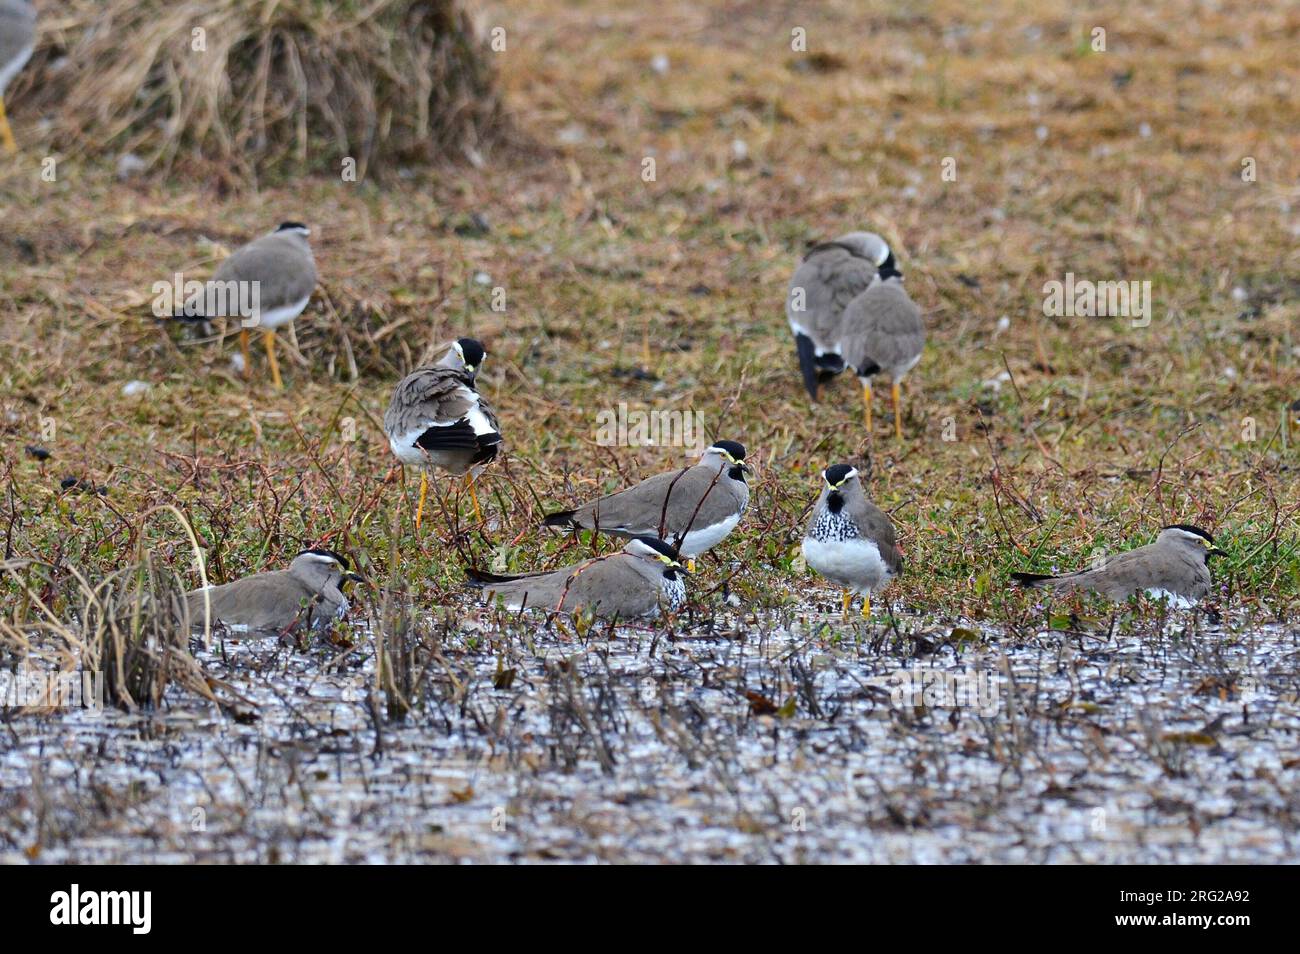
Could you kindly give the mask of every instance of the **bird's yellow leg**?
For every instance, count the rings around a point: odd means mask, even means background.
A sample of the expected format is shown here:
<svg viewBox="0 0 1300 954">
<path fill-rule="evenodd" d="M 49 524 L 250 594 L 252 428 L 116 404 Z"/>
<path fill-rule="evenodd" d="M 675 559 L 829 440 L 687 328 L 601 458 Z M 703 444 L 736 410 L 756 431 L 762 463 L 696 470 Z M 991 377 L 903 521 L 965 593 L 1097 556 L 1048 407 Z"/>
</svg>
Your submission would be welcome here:
<svg viewBox="0 0 1300 954">
<path fill-rule="evenodd" d="M 417 530 L 421 527 L 422 515 L 427 495 L 428 485 L 428 476 L 427 471 L 421 470 L 421 483 L 419 499 L 415 521 L 415 526 Z"/>
<path fill-rule="evenodd" d="M 268 357 L 269 365 L 272 376 L 273 384 L 277 390 L 281 390 L 283 386 L 279 370 L 275 349 L 275 331 L 266 328 L 263 332 L 263 339 Z"/>
<path fill-rule="evenodd" d="M 849 610 L 851 603 L 852 595 L 850 591 L 846 589 L 842 593 L 842 612 L 844 616 L 848 615 Z"/>
<path fill-rule="evenodd" d="M 870 594 L 863 594 L 862 614 L 863 618 L 869 618 L 871 610 Z"/>
<path fill-rule="evenodd" d="M 895 430 L 896 438 L 902 439 L 901 420 L 901 390 L 899 382 L 894 382 L 892 386 L 892 394 L 895 423 Z"/>
<path fill-rule="evenodd" d="M 870 381 L 865 379 L 862 383 L 865 414 L 865 425 L 869 436 L 872 429 L 872 391 Z"/>
<path fill-rule="evenodd" d="M 239 341 L 241 354 L 243 362 L 242 376 L 246 379 L 250 376 L 251 368 L 250 337 L 247 329 L 241 327 L 239 334 Z"/>
<path fill-rule="evenodd" d="M 477 496 L 474 477 L 472 473 L 466 473 L 466 485 L 470 493 L 476 520 L 481 523 L 483 519 L 480 504 Z"/>
<path fill-rule="evenodd" d="M 17 152 L 17 147 L 8 122 L 4 104 L 4 99 L 0 95 L 0 138 L 3 142 L 6 152 L 11 155 Z"/>
</svg>

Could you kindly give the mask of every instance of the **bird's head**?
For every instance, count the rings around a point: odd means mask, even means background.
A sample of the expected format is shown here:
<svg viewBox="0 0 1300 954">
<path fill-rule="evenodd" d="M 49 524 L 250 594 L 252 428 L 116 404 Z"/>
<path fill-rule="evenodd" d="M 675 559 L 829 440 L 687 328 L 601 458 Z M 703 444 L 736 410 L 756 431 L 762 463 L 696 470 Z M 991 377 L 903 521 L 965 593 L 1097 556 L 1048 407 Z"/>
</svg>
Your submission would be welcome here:
<svg viewBox="0 0 1300 954">
<path fill-rule="evenodd" d="M 678 550 L 662 540 L 652 536 L 639 536 L 631 538 L 624 547 L 624 552 L 650 562 L 662 565 L 666 576 L 674 577 L 679 573 L 684 574 L 689 573 L 682 563 Z"/>
<path fill-rule="evenodd" d="M 462 337 L 453 343 L 448 357 L 472 376 L 477 374 L 481 368 L 487 356 L 484 346 L 476 338 Z"/>
<path fill-rule="evenodd" d="M 295 557 L 290 566 L 290 572 L 315 589 L 331 583 L 338 587 L 345 581 L 364 582 L 364 578 L 358 574 L 350 571 L 350 563 L 346 558 L 334 551 L 323 548 L 313 548 L 302 551 Z"/>
<path fill-rule="evenodd" d="M 1164 526 L 1158 537 L 1158 541 L 1169 545 L 1190 549 L 1202 555 L 1207 559 L 1212 556 L 1226 556 L 1225 551 L 1216 548 L 1213 536 L 1205 530 L 1195 526 L 1186 524 Z"/>
<path fill-rule="evenodd" d="M 720 440 L 715 442 L 706 449 L 701 456 L 701 463 L 708 463 L 715 464 L 720 469 L 724 467 L 729 468 L 728 475 L 734 479 L 743 481 L 745 472 L 752 473 L 753 469 L 746 461 L 746 449 L 740 442 L 726 440 Z"/>
</svg>

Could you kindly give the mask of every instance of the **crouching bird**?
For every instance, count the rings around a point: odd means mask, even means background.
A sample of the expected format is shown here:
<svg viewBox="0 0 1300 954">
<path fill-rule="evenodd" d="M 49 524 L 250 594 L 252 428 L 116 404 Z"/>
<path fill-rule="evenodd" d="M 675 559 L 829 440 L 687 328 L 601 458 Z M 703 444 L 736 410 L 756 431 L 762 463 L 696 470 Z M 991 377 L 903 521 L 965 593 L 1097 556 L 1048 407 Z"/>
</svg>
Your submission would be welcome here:
<svg viewBox="0 0 1300 954">
<path fill-rule="evenodd" d="M 1174 607 L 1189 608 L 1210 595 L 1212 581 L 1208 563 L 1210 557 L 1227 555 L 1214 545 L 1214 539 L 1207 531 L 1191 525 L 1179 524 L 1164 527 L 1153 543 L 1108 557 L 1092 568 L 1058 575 L 1048 575 L 1019 572 L 1011 574 L 1012 580 L 1021 587 L 1050 589 L 1057 592 L 1079 589 L 1094 591 L 1114 601 L 1123 601 L 1138 593 L 1169 601 Z"/>
<path fill-rule="evenodd" d="M 588 611 L 600 617 L 629 619 L 658 616 L 662 611 L 676 612 L 686 601 L 685 570 L 676 549 L 659 539 L 649 536 L 640 536 L 629 540 L 620 552 L 592 558 L 556 571 L 516 576 L 501 576 L 474 569 L 467 571 L 470 584 L 483 590 L 490 602 L 500 597 L 510 610 L 529 608 L 550 612 L 574 613 Z"/>
<path fill-rule="evenodd" d="M 313 629 L 324 629 L 345 615 L 350 604 L 343 592 L 343 584 L 348 581 L 361 582 L 364 578 L 349 570 L 349 563 L 344 557 L 328 549 L 307 549 L 298 554 L 286 570 L 258 573 L 227 584 L 197 589 L 186 594 L 187 609 L 192 623 L 200 627 L 209 611 L 212 621 L 263 632 L 285 632 L 300 625 Z"/>
<path fill-rule="evenodd" d="M 669 541 L 690 561 L 687 568 L 693 570 L 693 558 L 717 545 L 736 527 L 748 505 L 750 493 L 745 474 L 750 471 L 744 446 L 735 441 L 721 440 L 708 447 L 694 466 L 655 475 L 633 486 L 566 511 L 552 513 L 545 518 L 544 526 L 589 529 L 621 537 L 654 537 Z"/>
<path fill-rule="evenodd" d="M 402 464 L 421 467 L 421 490 L 414 524 L 419 528 L 427 494 L 429 469 L 436 468 L 457 476 L 465 475 L 477 520 L 483 519 L 474 484 L 475 477 L 501 452 L 502 440 L 495 412 L 477 391 L 476 377 L 488 354 L 480 342 L 471 338 L 459 338 L 437 364 L 415 370 L 397 385 L 383 421 L 392 452 Z"/>
<path fill-rule="evenodd" d="M 824 488 L 815 506 L 802 543 L 802 552 L 807 565 L 824 577 L 843 588 L 843 612 L 847 614 L 853 593 L 863 595 L 862 616 L 870 616 L 870 594 L 903 572 L 903 559 L 890 518 L 868 499 L 859 479 L 858 471 L 848 464 L 836 464 L 823 471 Z"/>
</svg>

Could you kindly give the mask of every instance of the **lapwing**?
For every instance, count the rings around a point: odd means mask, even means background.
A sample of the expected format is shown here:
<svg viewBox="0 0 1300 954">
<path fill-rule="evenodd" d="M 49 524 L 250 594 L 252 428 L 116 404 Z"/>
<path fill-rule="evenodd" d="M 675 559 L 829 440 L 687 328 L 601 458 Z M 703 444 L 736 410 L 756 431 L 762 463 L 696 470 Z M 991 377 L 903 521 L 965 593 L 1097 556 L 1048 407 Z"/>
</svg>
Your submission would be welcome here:
<svg viewBox="0 0 1300 954">
<path fill-rule="evenodd" d="M 220 263 L 213 276 L 205 285 L 205 303 L 225 303 L 218 308 L 229 313 L 238 304 L 255 303 L 250 315 L 195 313 L 188 303 L 176 316 L 190 321 L 224 317 L 241 319 L 240 344 L 245 376 L 250 371 L 249 327 L 261 328 L 273 383 L 277 390 L 283 387 L 275 350 L 275 330 L 291 322 L 306 309 L 317 283 L 318 275 L 309 239 L 311 230 L 300 222 L 283 222 L 276 230 L 242 246 Z"/>
<path fill-rule="evenodd" d="M 845 307 L 877 278 L 879 269 L 892 266 L 892 253 L 884 239 L 872 232 L 852 232 L 826 243 L 818 244 L 807 252 L 791 280 L 786 301 L 786 313 L 795 341 L 804 384 L 812 400 L 816 402 L 820 385 L 842 372 L 845 366 L 840 350 L 840 327 Z"/>
<path fill-rule="evenodd" d="M 919 362 L 924 348 L 925 334 L 920 310 L 904 289 L 901 274 L 892 261 L 881 266 L 878 280 L 851 301 L 845 308 L 840 333 L 840 349 L 845 365 L 852 368 L 862 384 L 866 427 L 869 437 L 872 429 L 872 395 L 871 378 L 883 372 L 891 377 L 896 437 L 902 438 L 900 385 L 906 373 Z"/>
<path fill-rule="evenodd" d="M 503 576 L 472 569 L 467 572 L 471 584 L 484 590 L 489 601 L 500 597 L 509 609 L 533 608 L 543 611 L 572 613 L 589 611 L 598 616 L 628 619 L 659 615 L 663 610 L 674 613 L 686 600 L 685 572 L 677 550 L 660 539 L 650 536 L 638 536 L 629 540 L 621 551 L 585 560 L 575 565 L 549 572 L 518 576 Z"/>
<path fill-rule="evenodd" d="M 202 625 L 209 610 L 211 620 L 256 631 L 286 632 L 301 625 L 315 629 L 327 628 L 347 612 L 350 604 L 343 592 L 343 584 L 348 581 L 361 582 L 363 578 L 349 570 L 349 560 L 329 549 L 308 549 L 299 553 L 285 570 L 258 573 L 224 585 L 197 589 L 186 594 L 187 607 L 191 621 L 195 626 Z"/>
<path fill-rule="evenodd" d="M 550 514 L 545 519 L 545 526 L 589 529 L 621 537 L 654 537 L 668 541 L 689 559 L 688 568 L 693 569 L 693 558 L 717 545 L 737 526 L 749 502 L 750 490 L 745 476 L 750 469 L 743 444 L 723 439 L 708 447 L 694 466 L 655 475 L 631 487 L 572 509 Z"/>
<path fill-rule="evenodd" d="M 847 615 L 853 592 L 863 595 L 862 616 L 870 616 L 870 594 L 903 572 L 903 559 L 890 518 L 868 499 L 855 468 L 846 463 L 829 466 L 822 474 L 824 487 L 811 516 L 802 544 L 802 553 L 808 566 L 843 589 L 843 610 Z"/>
<path fill-rule="evenodd" d="M 1208 564 L 1209 557 L 1227 555 L 1215 546 L 1214 538 L 1205 530 L 1191 525 L 1179 524 L 1164 527 L 1153 543 L 1111 556 L 1090 569 L 1057 575 L 1047 575 L 1019 572 L 1011 574 L 1012 581 L 1023 587 L 1049 589 L 1057 592 L 1079 589 L 1094 591 L 1114 601 L 1121 601 L 1139 593 L 1167 601 L 1173 606 L 1187 609 L 1210 595 L 1212 582 Z"/>
<path fill-rule="evenodd" d="M 8 85 L 27 63 L 34 51 L 36 15 L 34 5 L 26 0 L 0 0 L 0 140 L 9 154 L 16 153 L 17 146 L 8 122 L 4 99 L 4 94 Z"/>
<path fill-rule="evenodd" d="M 467 479 L 477 520 L 483 519 L 474 484 L 475 477 L 501 452 L 502 439 L 496 414 L 478 392 L 475 379 L 487 356 L 483 344 L 472 338 L 459 338 L 434 366 L 420 368 L 405 377 L 397 386 L 384 417 L 384 426 L 393 453 L 402 464 L 421 467 L 421 486 L 415 524 L 419 528 L 427 494 L 429 469 L 433 467 Z"/>
</svg>

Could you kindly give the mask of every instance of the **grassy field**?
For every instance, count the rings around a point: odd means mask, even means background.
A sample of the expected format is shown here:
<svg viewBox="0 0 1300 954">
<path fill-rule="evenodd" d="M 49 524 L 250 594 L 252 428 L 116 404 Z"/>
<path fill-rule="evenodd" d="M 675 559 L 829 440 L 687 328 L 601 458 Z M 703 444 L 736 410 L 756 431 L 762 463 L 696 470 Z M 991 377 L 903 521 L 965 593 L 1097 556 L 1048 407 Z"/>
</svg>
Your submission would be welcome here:
<svg viewBox="0 0 1300 954">
<path fill-rule="evenodd" d="M 118 181 L 112 163 L 61 157 L 55 182 L 41 179 L 41 158 L 60 155 L 31 117 L 12 110 L 21 155 L 0 163 L 0 430 L 4 559 L 36 561 L 0 579 L 9 628 L 40 619 L 38 597 L 61 620 L 77 609 L 73 570 L 95 579 L 147 555 L 197 586 L 192 549 L 171 504 L 196 532 L 214 580 L 281 566 L 301 547 L 327 544 L 353 557 L 368 577 L 358 621 L 393 596 L 450 623 L 475 614 L 462 580 L 466 562 L 518 570 L 555 566 L 586 547 L 539 527 L 543 514 L 685 461 L 683 448 L 596 446 L 599 414 L 627 408 L 700 413 L 709 436 L 743 441 L 758 469 L 750 513 L 695 577 L 690 626 L 723 612 L 823 614 L 839 597 L 800 566 L 797 545 L 824 466 L 841 460 L 871 467 L 870 492 L 897 524 L 908 572 L 880 596 L 875 623 L 828 615 L 822 638 L 872 637 L 891 615 L 981 623 L 980 641 L 1010 640 L 1045 621 L 1037 599 L 1008 588 L 1010 571 L 1064 567 L 1150 540 L 1164 523 L 1207 527 L 1230 556 L 1216 563 L 1216 612 L 1289 624 L 1300 604 L 1300 431 L 1285 432 L 1285 406 L 1300 397 L 1299 13 L 1283 4 L 1162 2 L 1156 6 L 929 2 L 905 9 L 878 2 L 586 4 L 528 0 L 481 7 L 480 23 L 507 29 L 499 79 L 523 139 L 479 169 L 457 163 L 359 183 L 314 178 L 231 192 L 215 173 Z M 804 396 L 783 309 L 787 281 L 807 244 L 863 227 L 889 238 L 928 326 L 927 354 L 905 383 L 904 441 L 890 436 L 887 389 L 878 387 L 874 434 L 865 433 L 857 384 L 839 380 L 814 410 Z M 288 219 L 310 223 L 322 285 L 281 357 L 287 389 L 272 391 L 259 350 L 251 383 L 231 371 L 235 342 L 197 342 L 149 317 L 152 283 L 207 273 L 226 251 Z M 412 525 L 417 479 L 397 473 L 379 422 L 397 379 L 465 333 L 482 338 L 490 354 L 479 385 L 498 410 L 509 453 L 483 475 L 484 524 L 453 490 L 418 534 Z M 1078 279 L 1151 282 L 1151 320 L 1045 316 L 1044 283 Z M 1064 607 L 1100 617 L 1107 607 L 1066 602 Z"/>
</svg>

